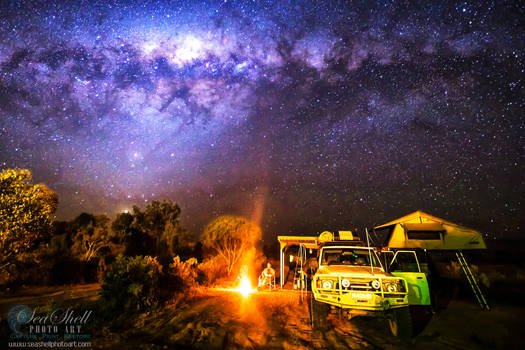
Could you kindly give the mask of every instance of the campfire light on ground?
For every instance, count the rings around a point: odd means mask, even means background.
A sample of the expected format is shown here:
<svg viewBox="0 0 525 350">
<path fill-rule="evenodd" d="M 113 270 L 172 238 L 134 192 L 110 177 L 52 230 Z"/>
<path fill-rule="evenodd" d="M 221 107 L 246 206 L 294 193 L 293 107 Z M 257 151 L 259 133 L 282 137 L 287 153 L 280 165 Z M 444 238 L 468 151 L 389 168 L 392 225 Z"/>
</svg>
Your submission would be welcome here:
<svg viewBox="0 0 525 350">
<path fill-rule="evenodd" d="M 240 293 L 244 298 L 248 297 L 251 294 L 258 291 L 252 287 L 251 281 L 248 272 L 248 267 L 244 264 L 235 282 L 235 286 L 232 288 L 226 288 L 216 287 L 212 289 L 218 290 L 232 292 Z"/>
</svg>

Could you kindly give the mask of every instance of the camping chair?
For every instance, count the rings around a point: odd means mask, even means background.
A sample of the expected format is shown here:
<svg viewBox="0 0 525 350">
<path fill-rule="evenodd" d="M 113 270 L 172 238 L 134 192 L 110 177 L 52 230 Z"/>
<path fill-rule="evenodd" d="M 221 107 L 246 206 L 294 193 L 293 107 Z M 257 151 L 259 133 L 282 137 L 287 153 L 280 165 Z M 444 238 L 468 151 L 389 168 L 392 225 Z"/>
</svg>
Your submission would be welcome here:
<svg viewBox="0 0 525 350">
<path fill-rule="evenodd" d="M 276 279 L 275 274 L 268 277 L 263 276 L 263 274 L 262 273 L 259 277 L 258 284 L 258 289 L 264 289 L 268 288 L 268 290 L 275 290 L 276 288 Z"/>
</svg>

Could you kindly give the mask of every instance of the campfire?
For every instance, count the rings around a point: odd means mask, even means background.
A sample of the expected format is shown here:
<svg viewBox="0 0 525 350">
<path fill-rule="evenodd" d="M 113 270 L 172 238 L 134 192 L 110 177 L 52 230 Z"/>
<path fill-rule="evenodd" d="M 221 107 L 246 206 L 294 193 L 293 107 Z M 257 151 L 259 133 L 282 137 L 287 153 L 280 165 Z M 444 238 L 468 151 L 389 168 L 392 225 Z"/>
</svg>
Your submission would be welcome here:
<svg viewBox="0 0 525 350">
<path fill-rule="evenodd" d="M 239 286 L 236 290 L 243 295 L 245 297 L 249 295 L 251 293 L 255 291 L 252 287 L 250 279 L 248 275 L 248 266 L 244 265 L 241 270 L 239 277 L 238 276 L 239 282 Z"/>
<path fill-rule="evenodd" d="M 244 296 L 246 297 L 247 296 L 254 291 L 251 285 L 250 279 L 246 275 L 241 277 L 239 278 L 241 278 L 239 286 L 237 290 Z"/>
<path fill-rule="evenodd" d="M 239 293 L 245 298 L 251 294 L 257 291 L 257 289 L 252 287 L 252 283 L 248 273 L 248 269 L 247 265 L 243 265 L 232 287 L 230 288 L 215 287 L 212 289 L 231 292 Z"/>
</svg>

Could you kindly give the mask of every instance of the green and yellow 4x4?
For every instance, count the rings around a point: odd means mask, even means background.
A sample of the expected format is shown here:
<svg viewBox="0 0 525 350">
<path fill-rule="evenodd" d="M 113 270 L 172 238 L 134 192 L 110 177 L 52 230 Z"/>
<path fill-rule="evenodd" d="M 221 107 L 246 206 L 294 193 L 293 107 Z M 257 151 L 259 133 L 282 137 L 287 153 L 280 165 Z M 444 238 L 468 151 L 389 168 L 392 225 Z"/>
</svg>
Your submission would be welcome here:
<svg viewBox="0 0 525 350">
<path fill-rule="evenodd" d="M 311 317 L 313 329 L 322 330 L 327 328 L 326 318 L 331 309 L 339 309 L 350 318 L 354 316 L 366 316 L 383 317 L 388 319 L 391 331 L 396 336 L 409 339 L 412 335 L 412 323 L 409 308 L 409 298 L 415 304 L 430 304 L 429 292 L 425 274 L 421 272 L 413 272 L 405 273 L 401 271 L 387 273 L 373 248 L 357 246 L 342 245 L 326 245 L 321 248 L 319 258 L 319 267 L 312 280 Z M 395 263 L 397 253 L 391 261 Z M 418 289 L 413 289 L 415 282 Z"/>
</svg>

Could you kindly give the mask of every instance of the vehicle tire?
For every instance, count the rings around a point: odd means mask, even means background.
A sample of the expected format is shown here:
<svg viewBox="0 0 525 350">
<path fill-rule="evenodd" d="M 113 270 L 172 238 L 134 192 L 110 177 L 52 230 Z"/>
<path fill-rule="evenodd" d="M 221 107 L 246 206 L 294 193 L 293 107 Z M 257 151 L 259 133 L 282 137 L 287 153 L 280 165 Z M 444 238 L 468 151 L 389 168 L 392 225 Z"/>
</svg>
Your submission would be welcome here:
<svg viewBox="0 0 525 350">
<path fill-rule="evenodd" d="M 392 318 L 388 320 L 390 329 L 392 334 L 397 337 L 404 340 L 408 340 L 412 338 L 413 334 L 413 330 L 412 319 L 410 311 L 408 307 L 403 307 L 392 310 Z"/>
<path fill-rule="evenodd" d="M 310 299 L 310 313 L 312 325 L 313 330 L 318 330 L 322 331 L 327 329 L 327 318 L 329 311 L 329 305 L 321 302 L 316 301 L 312 292 Z"/>
</svg>

